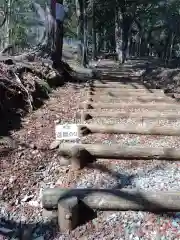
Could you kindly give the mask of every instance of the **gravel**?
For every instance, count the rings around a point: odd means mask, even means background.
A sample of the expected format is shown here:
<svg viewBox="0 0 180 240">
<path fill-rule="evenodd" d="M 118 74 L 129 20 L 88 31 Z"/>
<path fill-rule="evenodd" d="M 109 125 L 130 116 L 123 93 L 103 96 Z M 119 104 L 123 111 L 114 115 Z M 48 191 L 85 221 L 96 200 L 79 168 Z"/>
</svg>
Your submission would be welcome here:
<svg viewBox="0 0 180 240">
<path fill-rule="evenodd" d="M 179 168 L 180 164 L 176 162 L 159 161 L 155 160 L 143 161 L 134 160 L 130 161 L 122 160 L 108 160 L 98 159 L 97 162 L 80 171 L 75 172 L 68 166 L 60 166 L 61 159 L 58 155 L 56 150 L 49 151 L 48 146 L 54 139 L 54 121 L 59 120 L 63 123 L 76 123 L 81 122 L 75 118 L 75 116 L 79 104 L 84 95 L 84 87 L 73 84 L 66 84 L 68 85 L 57 90 L 52 93 L 51 99 L 46 102 L 43 107 L 24 119 L 22 128 L 12 133 L 13 138 L 20 141 L 28 144 L 29 148 L 24 148 L 20 146 L 17 150 L 11 153 L 7 156 L 1 156 L 1 161 L 0 190 L 2 194 L 0 201 L 0 232 L 10 229 L 14 231 L 10 238 L 0 233 L 0 239 L 18 239 L 17 237 L 20 229 L 32 229 L 30 239 L 43 240 L 97 239 L 140 240 L 162 240 L 169 239 L 176 240 L 180 239 L 180 213 L 156 214 L 140 211 L 134 212 L 130 211 L 120 212 L 98 212 L 96 218 L 77 228 L 70 233 L 59 234 L 55 218 L 50 222 L 48 213 L 44 214 L 41 207 L 41 195 L 44 188 L 58 186 L 62 187 L 91 188 L 135 188 L 159 190 L 180 189 L 180 172 Z M 118 143 L 123 146 L 174 147 L 179 148 L 179 137 L 149 136 L 138 136 L 129 134 L 127 135 L 94 134 L 81 138 L 82 143 L 100 143 L 107 144 Z M 134 124 L 139 122 L 133 120 L 102 118 L 98 118 L 87 121 L 101 124 L 106 123 L 130 123 Z M 163 120 L 158 122 L 159 125 L 179 126 L 179 121 L 165 121 Z M 152 121 L 146 121 L 142 124 L 152 124 Z M 132 111 L 141 112 L 142 110 L 133 109 Z"/>
</svg>

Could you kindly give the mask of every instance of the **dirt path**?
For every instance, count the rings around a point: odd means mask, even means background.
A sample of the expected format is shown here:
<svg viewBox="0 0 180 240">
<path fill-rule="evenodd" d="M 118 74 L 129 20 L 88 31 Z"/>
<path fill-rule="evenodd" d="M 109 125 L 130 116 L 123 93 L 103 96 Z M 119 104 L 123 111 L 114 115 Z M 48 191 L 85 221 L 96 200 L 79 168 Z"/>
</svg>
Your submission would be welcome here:
<svg viewBox="0 0 180 240">
<path fill-rule="evenodd" d="M 12 136 L 15 140 L 25 143 L 29 146 L 23 148 L 20 144 L 17 149 L 7 156 L 1 156 L 0 182 L 1 198 L 0 204 L 1 216 L 1 222 L 0 231 L 3 232 L 2 228 L 14 230 L 7 235 L 12 236 L 18 232 L 20 220 L 23 228 L 27 229 L 27 234 L 31 234 L 29 239 L 45 239 L 49 240 L 54 239 L 89 239 L 137 239 L 147 240 L 154 239 L 179 239 L 180 229 L 178 223 L 179 219 L 179 215 L 157 215 L 150 213 L 126 211 L 128 212 L 99 212 L 97 218 L 77 228 L 71 233 L 62 234 L 58 232 L 56 224 L 49 221 L 50 217 L 46 211 L 42 211 L 41 204 L 41 193 L 44 188 L 57 186 L 64 187 L 73 187 L 84 188 L 88 187 L 97 188 L 104 188 L 139 187 L 145 189 L 149 188 L 162 190 L 172 188 L 176 189 L 180 187 L 180 179 L 179 164 L 153 160 L 140 162 L 135 160 L 129 161 L 107 161 L 99 160 L 94 164 L 80 171 L 72 171 L 70 166 L 61 166 L 61 159 L 58 155 L 58 151 L 54 150 L 49 151 L 49 145 L 54 139 L 54 121 L 59 120 L 63 123 L 67 122 L 72 123 L 80 121 L 75 118 L 80 102 L 86 97 L 86 91 L 82 85 L 74 85 L 70 84 L 53 92 L 50 98 L 43 107 L 24 119 L 22 129 L 12 132 Z M 176 137 L 147 136 L 115 134 L 114 135 L 97 133 L 92 135 L 85 136 L 80 140 L 84 143 L 102 143 L 107 144 L 118 143 L 124 146 L 163 146 L 178 147 L 180 138 Z M 133 79 L 133 76 L 138 77 L 138 74 L 133 73 L 131 68 L 117 70 L 113 64 L 110 69 L 105 67 L 104 73 L 111 72 L 110 78 L 117 82 L 121 77 Z M 105 118 L 94 118 L 87 123 L 127 123 L 142 124 L 132 119 L 119 119 Z M 169 124 L 172 126 L 172 122 L 162 120 L 160 125 Z M 97 90 L 96 95 L 98 96 L 106 90 Z M 130 109 L 132 111 L 141 113 L 142 109 Z M 174 121 L 173 124 L 177 125 L 180 121 Z M 28 240 L 27 235 L 24 239 Z"/>
</svg>

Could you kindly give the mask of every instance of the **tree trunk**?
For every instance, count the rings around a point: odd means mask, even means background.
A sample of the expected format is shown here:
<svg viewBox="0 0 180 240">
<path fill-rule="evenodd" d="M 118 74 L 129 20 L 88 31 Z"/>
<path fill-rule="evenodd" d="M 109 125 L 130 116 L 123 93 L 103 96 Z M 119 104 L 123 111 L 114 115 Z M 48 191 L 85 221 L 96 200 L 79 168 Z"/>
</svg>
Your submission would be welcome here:
<svg viewBox="0 0 180 240">
<path fill-rule="evenodd" d="M 169 56 L 169 60 L 173 59 L 172 58 L 172 53 L 174 44 L 174 40 L 175 36 L 172 31 L 170 42 Z"/>
<path fill-rule="evenodd" d="M 53 22 L 51 28 L 51 34 L 50 32 L 51 36 L 51 44 L 52 52 L 54 52 L 55 48 L 55 31 L 56 27 L 55 20 L 55 12 L 56 2 L 55 0 L 51 0 L 51 13 L 53 20 Z"/>
<path fill-rule="evenodd" d="M 95 27 L 96 29 L 95 22 L 95 13 L 94 0 L 92 0 L 92 59 L 95 60 L 96 58 L 96 34 Z"/>
<path fill-rule="evenodd" d="M 122 46 L 123 44 L 122 33 L 123 35 L 121 25 L 122 18 L 122 15 L 119 7 L 116 4 L 115 11 L 115 37 L 116 47 L 116 51 L 118 58 L 118 60 L 120 64 L 123 63 L 123 57 Z"/>
<path fill-rule="evenodd" d="M 54 65 L 56 68 L 60 67 L 62 58 L 62 54 L 63 42 L 63 21 L 57 20 L 56 21 L 56 30 L 55 47 L 55 58 Z M 57 3 L 62 4 L 63 4 L 63 0 L 58 0 Z"/>
<path fill-rule="evenodd" d="M 86 5 L 86 0 L 76 0 L 76 13 L 78 21 L 77 31 L 77 35 L 78 39 L 80 42 L 78 48 L 79 46 L 78 55 L 78 60 L 82 65 L 86 67 L 87 63 L 87 22 Z"/>
<path fill-rule="evenodd" d="M 7 6 L 5 6 L 5 9 L 7 9 L 7 13 L 6 20 L 4 27 L 4 31 L 5 29 L 4 34 L 5 32 L 4 39 L 3 48 L 7 47 L 10 43 L 10 23 L 11 7 L 11 0 L 8 0 L 7 2 Z"/>
<path fill-rule="evenodd" d="M 128 47 L 127 52 L 127 56 L 129 59 L 132 55 L 132 38 L 131 33 L 128 40 Z"/>
<path fill-rule="evenodd" d="M 97 52 L 99 55 L 101 48 L 101 33 L 99 32 L 96 33 L 97 45 Z"/>
<path fill-rule="evenodd" d="M 83 54 L 82 65 L 85 67 L 87 67 L 88 62 L 87 57 L 87 37 L 88 33 L 87 26 L 87 5 L 86 0 L 83 0 Z"/>
<path fill-rule="evenodd" d="M 78 0 L 76 0 L 76 13 L 78 25 L 77 26 L 77 37 L 79 42 L 78 47 L 78 54 L 77 59 L 79 63 L 82 63 L 83 53 L 83 26 L 84 28 L 83 23 L 83 6 L 82 1 Z"/>
</svg>

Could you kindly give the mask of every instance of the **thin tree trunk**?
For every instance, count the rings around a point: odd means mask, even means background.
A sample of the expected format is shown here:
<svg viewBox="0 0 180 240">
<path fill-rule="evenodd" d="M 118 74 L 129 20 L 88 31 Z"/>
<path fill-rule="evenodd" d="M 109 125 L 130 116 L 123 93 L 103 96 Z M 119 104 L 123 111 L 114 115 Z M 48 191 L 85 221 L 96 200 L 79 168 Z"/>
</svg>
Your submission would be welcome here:
<svg viewBox="0 0 180 240">
<path fill-rule="evenodd" d="M 51 36 L 51 44 L 52 52 L 54 52 L 55 46 L 55 31 L 56 27 L 55 20 L 55 12 L 56 2 L 55 0 L 51 0 L 51 13 L 53 22 L 51 28 L 51 34 L 50 32 Z"/>
<path fill-rule="evenodd" d="M 174 42 L 175 35 L 174 35 L 172 31 L 170 42 L 169 56 L 169 60 L 173 59 L 172 58 L 172 53 Z"/>
<path fill-rule="evenodd" d="M 99 53 L 101 49 L 101 33 L 99 32 L 96 33 L 97 45 L 97 52 Z"/>
<path fill-rule="evenodd" d="M 78 21 L 77 28 L 77 37 L 79 42 L 78 46 L 78 50 L 77 59 L 79 63 L 82 63 L 83 51 L 83 4 L 82 0 L 76 0 L 76 9 L 77 23 Z"/>
<path fill-rule="evenodd" d="M 116 47 L 116 51 L 118 58 L 119 63 L 122 63 L 123 61 L 123 57 L 122 46 L 123 42 L 122 35 L 122 30 L 121 26 L 120 21 L 122 21 L 122 15 L 119 7 L 117 5 L 115 8 L 115 37 Z"/>
<path fill-rule="evenodd" d="M 62 56 L 63 40 L 63 21 L 57 20 L 56 21 L 56 30 L 55 47 L 54 65 L 57 69 L 61 64 Z M 63 4 L 63 0 L 57 0 L 57 3 L 62 4 Z"/>
<path fill-rule="evenodd" d="M 82 30 L 84 30 L 83 34 L 84 32 L 83 37 L 83 55 L 82 64 L 85 68 L 86 67 L 88 62 L 87 59 L 87 33 L 88 35 L 87 26 L 87 9 L 85 8 L 87 8 L 86 4 L 87 6 L 86 0 L 83 0 L 83 15 L 84 29 Z"/>
<path fill-rule="evenodd" d="M 94 0 L 92 0 L 92 59 L 95 60 L 96 58 L 96 38 L 95 23 L 95 11 Z"/>
<path fill-rule="evenodd" d="M 4 40 L 4 46 L 3 46 L 4 48 L 8 46 L 10 43 L 10 17 L 11 13 L 10 15 L 11 11 L 11 0 L 8 0 L 7 2 L 7 6 L 5 6 L 5 10 L 7 7 L 7 14 L 6 21 L 4 27 L 5 31 Z"/>
</svg>

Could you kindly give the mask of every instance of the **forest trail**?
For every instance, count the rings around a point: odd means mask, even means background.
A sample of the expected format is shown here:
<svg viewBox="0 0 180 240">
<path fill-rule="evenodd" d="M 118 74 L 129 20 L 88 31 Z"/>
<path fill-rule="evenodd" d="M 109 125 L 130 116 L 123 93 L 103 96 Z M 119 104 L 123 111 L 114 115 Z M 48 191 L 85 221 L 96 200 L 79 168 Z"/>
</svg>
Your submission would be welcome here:
<svg viewBox="0 0 180 240">
<path fill-rule="evenodd" d="M 173 109 L 172 105 L 178 106 L 178 100 L 167 96 L 162 89 L 155 89 L 144 82 L 142 76 L 147 70 L 146 60 L 136 60 L 128 61 L 122 68 L 112 61 L 101 60 L 97 69 L 102 71 L 101 79 L 95 79 L 85 84 L 75 84 L 69 83 L 51 93 L 50 98 L 43 106 L 23 119 L 23 127 L 19 130 L 11 132 L 13 138 L 18 142 L 26 143 L 27 147 L 19 146 L 6 156 L 1 156 L 1 199 L 0 204 L 1 214 L 7 220 L 1 223 L 3 228 L 11 229 L 10 236 L 19 231 L 19 221 L 24 222 L 23 227 L 31 232 L 31 239 L 63 239 L 138 239 L 149 240 L 162 235 L 169 239 L 179 239 L 179 216 L 175 213 L 171 215 L 157 215 L 143 211 L 134 212 L 130 211 L 120 212 L 98 212 L 97 218 L 77 228 L 68 235 L 59 233 L 55 221 L 49 223 L 50 219 L 57 219 L 41 208 L 41 196 L 43 189 L 50 187 L 73 188 L 132 188 L 137 187 L 142 189 L 165 190 L 180 188 L 180 174 L 178 161 L 174 162 L 162 161 L 153 159 L 147 160 L 105 160 L 99 159 L 94 163 L 88 165 L 81 170 L 74 171 L 58 154 L 58 149 L 49 150 L 49 146 L 55 137 L 55 121 L 59 120 L 63 123 L 77 123 L 100 126 L 111 124 L 120 124 L 126 127 L 121 134 L 114 134 L 99 132 L 95 132 L 82 137 L 80 141 L 84 144 L 102 144 L 107 145 L 118 144 L 123 147 L 149 147 L 179 148 L 179 136 L 132 134 L 128 126 L 135 126 L 134 131 L 140 129 L 161 127 L 178 128 L 180 121 L 180 108 Z M 90 105 L 96 104 L 97 109 L 79 109 L 82 103 L 88 100 Z M 132 107 L 136 104 L 153 105 L 149 110 L 145 107 Z M 166 232 L 164 222 L 175 227 Z M 107 104 L 119 104 L 119 107 L 107 108 Z M 84 118 L 84 112 L 93 118 L 88 120 Z M 104 108 L 98 106 L 99 102 L 104 103 Z M 164 118 L 163 116 L 162 105 L 164 109 Z M 90 91 L 94 93 L 89 95 Z"/>
</svg>

